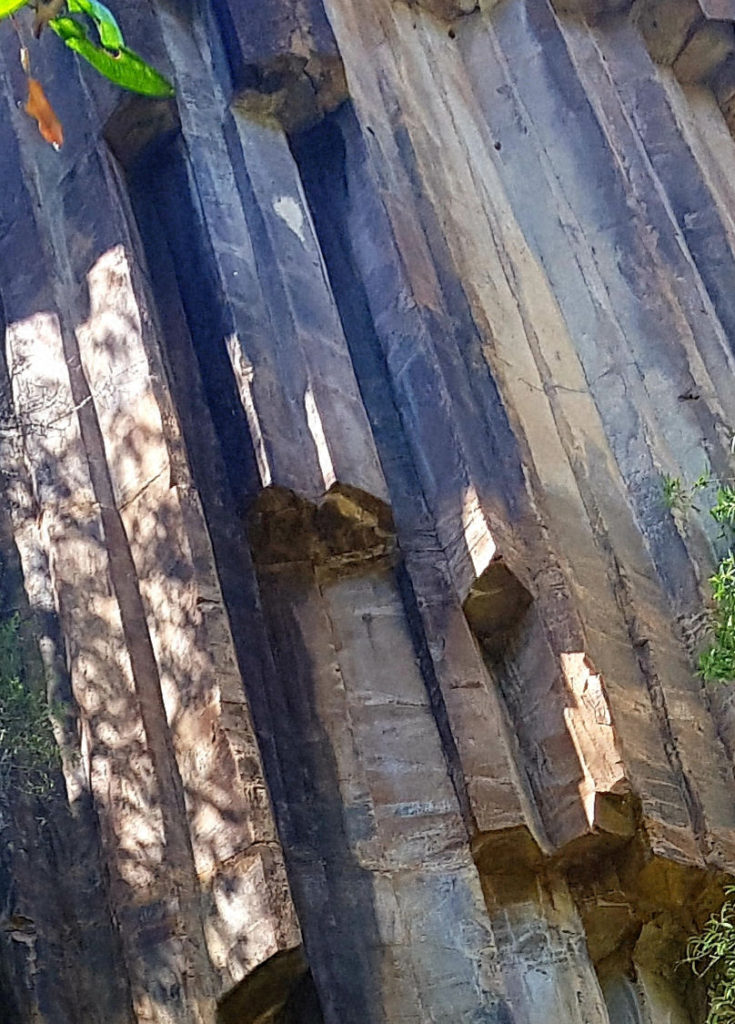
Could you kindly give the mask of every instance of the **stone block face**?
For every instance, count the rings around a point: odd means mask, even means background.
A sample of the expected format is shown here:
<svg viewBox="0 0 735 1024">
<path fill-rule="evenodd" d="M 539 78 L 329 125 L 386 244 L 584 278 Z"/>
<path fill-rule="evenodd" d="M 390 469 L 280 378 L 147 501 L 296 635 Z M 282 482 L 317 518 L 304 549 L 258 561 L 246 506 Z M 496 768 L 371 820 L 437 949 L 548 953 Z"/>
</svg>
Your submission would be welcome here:
<svg viewBox="0 0 735 1024">
<path fill-rule="evenodd" d="M 409 5 L 420 7 L 441 19 L 450 22 L 456 18 L 473 13 L 480 6 L 477 0 L 409 0 Z"/>
<path fill-rule="evenodd" d="M 638 25 L 654 60 L 662 64 L 672 65 L 683 49 L 687 40 L 704 21 L 700 5 L 694 0 L 676 0 L 672 4 L 660 0 L 653 0 L 643 6 L 638 14 Z"/>
<path fill-rule="evenodd" d="M 449 777 L 428 694 L 413 654 L 413 645 L 394 573 L 379 561 L 343 577 L 320 579 L 320 570 L 302 562 L 271 562 L 268 551 L 259 551 L 266 560 L 260 571 L 262 591 L 282 688 L 274 697 L 281 712 L 281 759 L 290 806 L 290 870 L 317 987 L 327 1021 L 418 1019 L 417 1006 L 440 1020 L 484 1006 L 489 1020 L 502 1020 L 504 1001 L 501 978 L 492 979 L 492 937 L 455 792 Z M 359 939 L 345 928 L 349 919 L 358 927 Z M 346 909 L 355 900 L 354 917 Z"/>
<path fill-rule="evenodd" d="M 244 4 L 230 0 L 216 0 L 211 10 L 219 26 L 230 73 L 226 87 L 237 95 L 239 105 L 260 117 L 274 117 L 290 127 L 317 120 L 325 111 L 335 109 L 346 97 L 347 89 L 337 47 L 321 0 L 282 0 L 266 5 L 250 0 Z"/>
<path fill-rule="evenodd" d="M 709 81 L 715 74 L 725 61 L 732 57 L 735 52 L 735 32 L 731 24 L 717 22 L 704 25 L 687 43 L 677 57 L 673 65 L 676 76 L 683 83 Z"/>
</svg>

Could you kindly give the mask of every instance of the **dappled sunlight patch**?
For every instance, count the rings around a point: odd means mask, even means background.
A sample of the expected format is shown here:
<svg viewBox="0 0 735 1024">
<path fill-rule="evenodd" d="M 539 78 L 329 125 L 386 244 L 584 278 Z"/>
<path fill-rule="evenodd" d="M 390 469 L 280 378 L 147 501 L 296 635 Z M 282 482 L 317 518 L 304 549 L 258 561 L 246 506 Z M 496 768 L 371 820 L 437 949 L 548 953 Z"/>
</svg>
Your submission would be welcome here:
<svg viewBox="0 0 735 1024">
<path fill-rule="evenodd" d="M 475 487 L 470 485 L 466 491 L 462 506 L 462 525 L 467 549 L 476 577 L 480 577 L 485 572 L 496 553 L 497 548 L 496 543 L 491 533 Z"/>
<path fill-rule="evenodd" d="M 312 388 L 309 386 L 306 390 L 304 396 L 304 403 L 307 422 L 316 451 L 325 491 L 329 490 L 336 481 L 336 476 L 329 446 Z"/>
<path fill-rule="evenodd" d="M 622 756 L 614 729 L 611 711 L 603 681 L 584 652 L 566 652 L 561 654 L 561 663 L 570 701 L 564 709 L 564 718 L 575 748 L 583 774 L 579 787 L 580 796 L 590 828 L 611 829 L 610 812 L 600 820 L 601 811 L 599 797 L 604 794 L 621 795 L 629 791 Z M 625 835 L 632 833 L 631 822 L 622 817 L 617 824 Z"/>
</svg>

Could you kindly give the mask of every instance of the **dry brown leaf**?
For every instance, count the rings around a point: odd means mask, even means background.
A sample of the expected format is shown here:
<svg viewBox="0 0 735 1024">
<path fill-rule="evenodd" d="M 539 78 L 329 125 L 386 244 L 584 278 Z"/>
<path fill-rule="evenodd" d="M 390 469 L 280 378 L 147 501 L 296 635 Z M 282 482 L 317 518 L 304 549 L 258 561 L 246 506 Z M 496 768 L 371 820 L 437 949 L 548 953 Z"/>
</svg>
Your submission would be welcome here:
<svg viewBox="0 0 735 1024">
<path fill-rule="evenodd" d="M 29 77 L 28 81 L 29 95 L 25 108 L 26 113 L 37 120 L 39 130 L 44 140 L 53 145 L 55 149 L 59 149 L 63 143 L 63 131 L 62 126 L 49 102 L 39 81 Z"/>
</svg>

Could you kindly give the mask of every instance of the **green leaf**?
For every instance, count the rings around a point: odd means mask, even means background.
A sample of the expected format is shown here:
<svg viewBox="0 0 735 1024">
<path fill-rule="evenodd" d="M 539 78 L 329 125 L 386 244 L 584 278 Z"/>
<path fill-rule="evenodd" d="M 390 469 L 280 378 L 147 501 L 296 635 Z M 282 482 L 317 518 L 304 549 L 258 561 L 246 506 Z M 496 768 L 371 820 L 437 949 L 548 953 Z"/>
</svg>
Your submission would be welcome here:
<svg viewBox="0 0 735 1024">
<path fill-rule="evenodd" d="M 26 4 L 29 0 L 0 0 L 0 19 L 10 16 Z"/>
<path fill-rule="evenodd" d="M 66 42 L 67 39 L 74 38 L 85 39 L 87 35 L 85 28 L 81 23 L 72 18 L 65 16 L 58 16 L 50 21 L 49 25 L 55 33 Z"/>
<path fill-rule="evenodd" d="M 108 50 L 117 51 L 124 47 L 124 38 L 117 22 L 110 10 L 98 0 L 67 0 L 67 7 L 70 12 L 81 12 L 90 17 L 95 23 L 102 46 Z"/>
<path fill-rule="evenodd" d="M 148 96 L 168 98 L 174 95 L 174 88 L 167 80 L 135 53 L 123 45 L 119 46 L 116 53 L 112 53 L 105 49 L 97 46 L 88 38 L 85 27 L 73 18 L 62 16 L 49 21 L 49 25 L 68 47 L 79 54 L 107 79 L 122 88 Z"/>
</svg>

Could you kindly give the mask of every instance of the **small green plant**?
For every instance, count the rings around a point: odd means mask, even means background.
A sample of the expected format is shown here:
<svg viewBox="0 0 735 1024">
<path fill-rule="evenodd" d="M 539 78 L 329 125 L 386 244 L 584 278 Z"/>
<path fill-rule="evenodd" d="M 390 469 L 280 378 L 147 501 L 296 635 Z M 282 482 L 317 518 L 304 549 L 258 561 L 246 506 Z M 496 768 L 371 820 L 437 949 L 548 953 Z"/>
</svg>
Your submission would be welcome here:
<svg viewBox="0 0 735 1024">
<path fill-rule="evenodd" d="M 662 495 L 665 506 L 673 512 L 685 515 L 692 507 L 696 511 L 700 511 L 693 501 L 696 494 L 705 489 L 712 483 L 710 471 L 706 470 L 689 486 L 685 485 L 681 478 L 666 474 L 662 475 Z"/>
<path fill-rule="evenodd" d="M 728 549 L 720 561 L 716 571 L 710 579 L 715 610 L 713 626 L 713 643 L 699 658 L 699 672 L 706 681 L 735 681 L 735 552 L 733 548 L 735 540 L 735 489 L 729 486 L 720 486 L 717 492 L 715 504 L 710 509 L 711 516 L 719 524 Z"/>
<path fill-rule="evenodd" d="M 725 486 L 718 489 L 716 502 L 710 511 L 711 516 L 723 527 L 731 530 L 735 528 L 735 489 Z"/>
<path fill-rule="evenodd" d="M 718 486 L 713 506 L 709 508 L 710 515 L 719 525 L 726 549 L 718 564 L 716 571 L 709 579 L 714 606 L 711 644 L 700 656 L 698 665 L 699 673 L 704 680 L 726 682 L 735 680 L 735 488 L 729 485 Z M 662 494 L 664 503 L 674 514 L 685 515 L 691 508 L 700 511 L 693 503 L 694 495 L 712 485 L 711 473 L 705 471 L 691 486 L 685 485 L 680 478 L 667 475 L 662 476 Z"/>
<path fill-rule="evenodd" d="M 726 900 L 720 910 L 710 916 L 701 932 L 690 939 L 683 962 L 690 965 L 694 974 L 706 981 L 708 1005 L 706 1024 L 735 1024 L 735 898 L 735 886 L 727 886 L 725 890 Z"/>
<path fill-rule="evenodd" d="M 59 754 L 51 726 L 49 706 L 45 694 L 28 686 L 24 677 L 19 618 L 16 614 L 0 623 L 0 792 L 14 788 L 28 794 L 43 795 L 51 789 L 53 782 L 53 773 L 59 762 Z"/>
<path fill-rule="evenodd" d="M 688 509 L 689 501 L 689 494 L 688 490 L 684 485 L 681 479 L 665 473 L 662 478 L 662 491 L 663 501 L 667 509 L 671 511 L 684 512 Z"/>
</svg>

